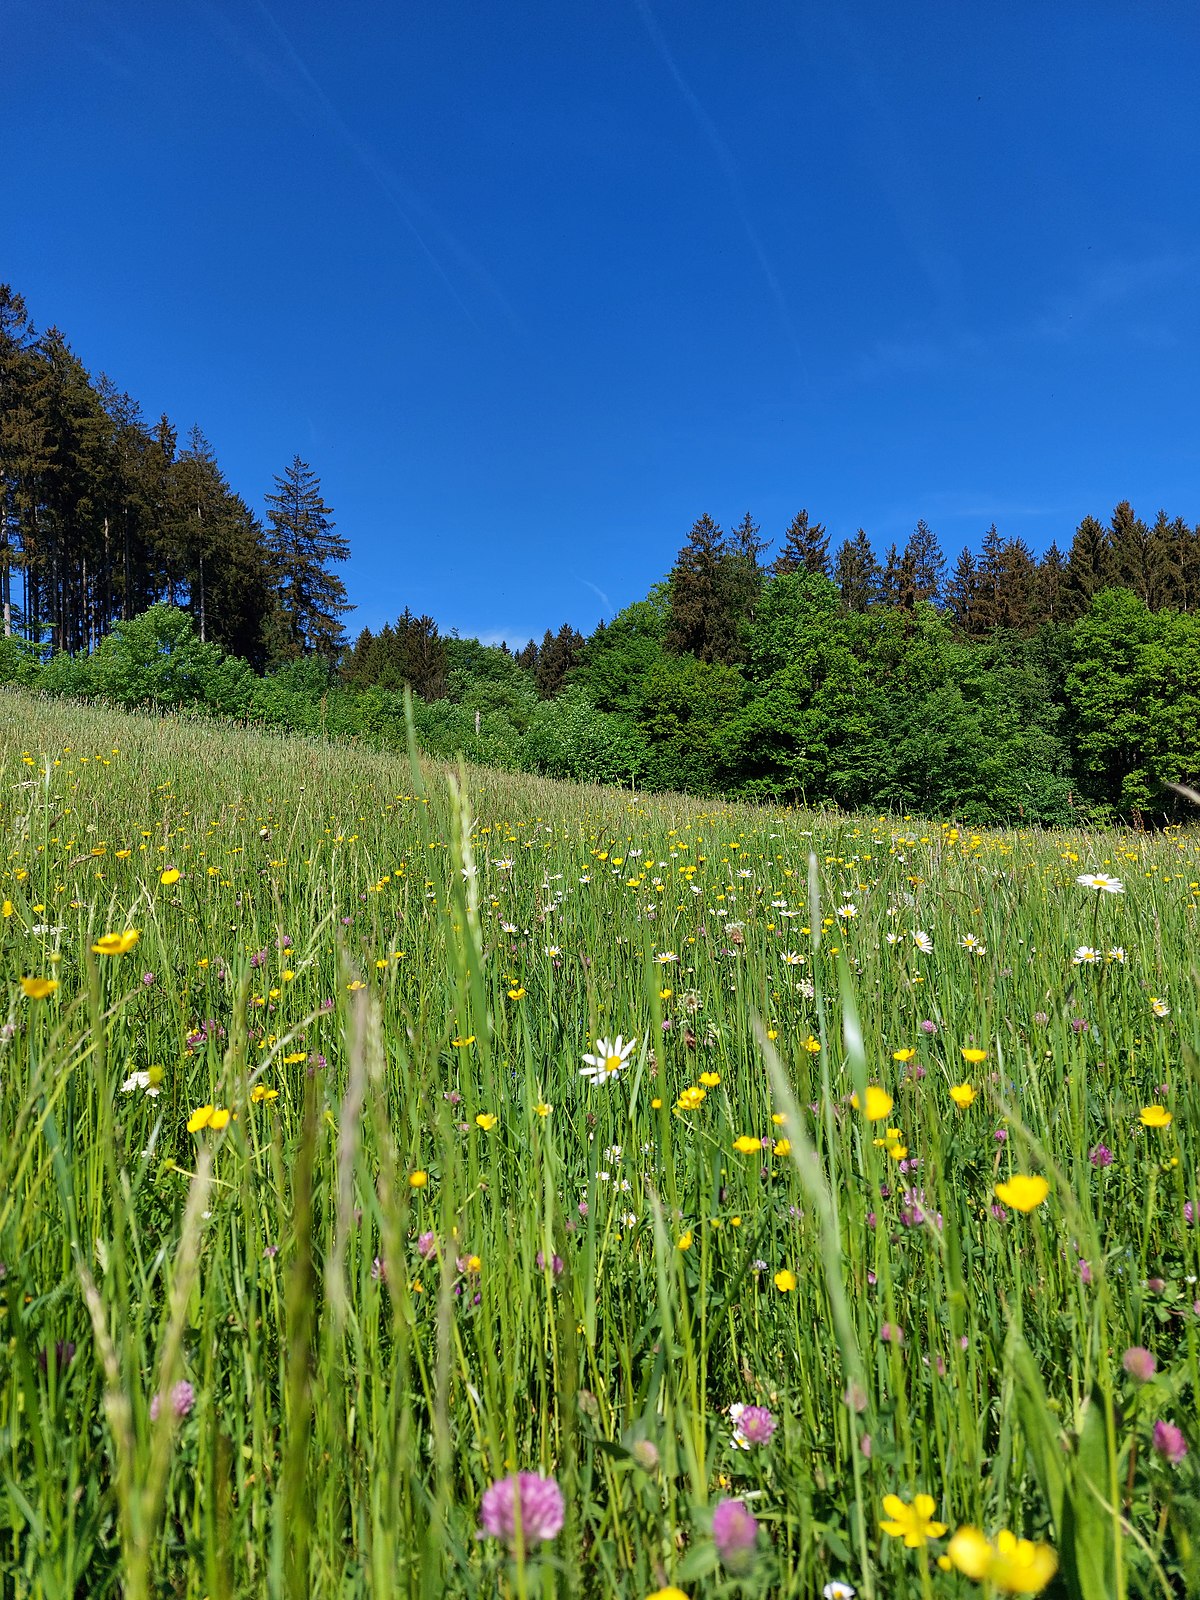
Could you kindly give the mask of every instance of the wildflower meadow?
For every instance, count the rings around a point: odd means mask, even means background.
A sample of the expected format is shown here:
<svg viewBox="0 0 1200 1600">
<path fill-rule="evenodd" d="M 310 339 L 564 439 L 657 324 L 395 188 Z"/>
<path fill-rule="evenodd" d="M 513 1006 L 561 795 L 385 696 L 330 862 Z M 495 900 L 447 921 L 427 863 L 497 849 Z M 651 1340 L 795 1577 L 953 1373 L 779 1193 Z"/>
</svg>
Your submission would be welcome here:
<svg viewBox="0 0 1200 1600">
<path fill-rule="evenodd" d="M 942 820 L 738 806 L 476 770 L 189 720 L 160 720 L 4 691 L 0 714 L 0 1594 L 37 1600 L 344 1596 L 681 1597 L 1179 1596 L 1200 1593 L 1199 832 L 973 832 Z"/>
</svg>

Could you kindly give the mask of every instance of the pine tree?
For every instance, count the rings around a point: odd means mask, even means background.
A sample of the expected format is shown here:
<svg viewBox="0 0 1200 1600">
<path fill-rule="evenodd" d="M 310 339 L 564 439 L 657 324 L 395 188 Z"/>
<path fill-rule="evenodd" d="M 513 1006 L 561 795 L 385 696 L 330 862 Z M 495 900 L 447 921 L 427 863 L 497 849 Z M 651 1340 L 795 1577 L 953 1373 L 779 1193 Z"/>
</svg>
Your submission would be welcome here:
<svg viewBox="0 0 1200 1600">
<path fill-rule="evenodd" d="M 327 570 L 330 562 L 345 562 L 349 557 L 349 543 L 334 531 L 331 508 L 323 501 L 318 477 L 297 454 L 283 476 L 275 478 L 276 492 L 265 497 L 268 508 L 267 559 L 275 605 L 269 640 L 274 659 L 287 660 L 315 653 L 332 662 L 343 646 L 343 628 L 339 618 L 351 609 L 342 579 Z"/>
<path fill-rule="evenodd" d="M 834 580 L 839 588 L 843 609 L 849 612 L 864 613 L 879 600 L 882 573 L 869 540 L 861 527 L 853 539 L 844 541 L 837 554 L 834 570 Z"/>
<path fill-rule="evenodd" d="M 792 572 L 819 573 L 826 576 L 830 575 L 828 552 L 829 540 L 824 523 L 810 523 L 808 509 L 800 509 L 785 532 L 783 549 L 772 565 L 772 573 L 777 576 Z"/>
</svg>

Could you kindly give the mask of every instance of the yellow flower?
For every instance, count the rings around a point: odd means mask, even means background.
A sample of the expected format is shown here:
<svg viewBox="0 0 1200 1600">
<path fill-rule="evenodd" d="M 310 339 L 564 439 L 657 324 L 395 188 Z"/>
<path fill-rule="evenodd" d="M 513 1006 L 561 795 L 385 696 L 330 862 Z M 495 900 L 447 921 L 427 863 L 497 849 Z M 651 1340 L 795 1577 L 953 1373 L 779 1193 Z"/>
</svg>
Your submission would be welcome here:
<svg viewBox="0 0 1200 1600">
<path fill-rule="evenodd" d="M 11 918 L 14 914 L 15 909 L 13 904 L 10 899 L 5 899 L 0 907 L 0 916 L 6 919 Z"/>
<path fill-rule="evenodd" d="M 995 1185 L 995 1194 L 1002 1204 L 1025 1213 L 1031 1212 L 1044 1202 L 1049 1192 L 1049 1183 L 1041 1176 L 1016 1174 L 1006 1182 L 1000 1182 Z"/>
<path fill-rule="evenodd" d="M 685 1592 L 673 1585 L 655 1591 L 646 1597 L 646 1600 L 690 1600 Z"/>
<path fill-rule="evenodd" d="M 910 1505 L 894 1494 L 884 1496 L 882 1506 L 889 1519 L 880 1523 L 883 1531 L 894 1537 L 902 1537 L 907 1548 L 919 1548 L 930 1538 L 940 1538 L 946 1531 L 946 1525 L 932 1520 L 932 1515 L 937 1506 L 933 1497 L 927 1494 L 917 1494 Z"/>
<path fill-rule="evenodd" d="M 991 1542 L 975 1527 L 965 1526 L 956 1531 L 947 1548 L 947 1555 L 954 1567 L 975 1582 L 985 1582 L 1002 1593 L 1037 1595 L 1050 1583 L 1058 1567 L 1057 1555 L 1050 1546 L 1018 1538 L 1008 1530 L 1001 1530 Z"/>
<path fill-rule="evenodd" d="M 783 1293 L 792 1292 L 797 1286 L 797 1278 L 789 1269 L 782 1269 L 774 1274 L 774 1282 L 777 1289 Z"/>
<path fill-rule="evenodd" d="M 968 1109 L 976 1097 L 976 1091 L 969 1082 L 965 1082 L 952 1086 L 949 1091 L 951 1098 L 960 1109 Z"/>
<path fill-rule="evenodd" d="M 467 1258 L 465 1270 L 470 1273 L 476 1274 L 480 1272 L 482 1268 L 482 1260 L 480 1256 L 476 1254 L 472 1254 Z"/>
<path fill-rule="evenodd" d="M 1146 1128 L 1163 1129 L 1169 1127 L 1173 1119 L 1172 1114 L 1165 1107 L 1156 1104 L 1145 1107 L 1140 1111 L 1140 1121 Z"/>
<path fill-rule="evenodd" d="M 260 1083 L 255 1085 L 251 1091 L 250 1098 L 252 1102 L 257 1104 L 272 1101 L 278 1097 L 279 1091 L 265 1086 Z"/>
<path fill-rule="evenodd" d="M 791 1147 L 790 1140 L 786 1138 L 782 1138 L 776 1141 L 774 1148 L 774 1154 L 778 1157 L 785 1157 L 790 1153 Z"/>
<path fill-rule="evenodd" d="M 365 982 L 361 980 L 355 979 L 347 984 L 347 988 L 348 992 L 355 992 L 360 991 L 366 987 Z"/>
<path fill-rule="evenodd" d="M 229 1109 L 217 1107 L 213 1109 L 208 1121 L 208 1126 L 215 1131 L 219 1131 L 226 1127 L 232 1117 Z"/>
<path fill-rule="evenodd" d="M 428 1172 L 422 1169 L 417 1169 L 410 1173 L 408 1180 L 410 1188 L 417 1189 L 424 1188 L 428 1182 Z"/>
<path fill-rule="evenodd" d="M 960 1050 L 964 1060 L 970 1064 L 977 1065 L 987 1059 L 988 1051 L 977 1047 L 965 1047 Z"/>
<path fill-rule="evenodd" d="M 93 953 L 104 955 L 122 955 L 132 950 L 140 938 L 140 932 L 131 929 L 121 933 L 110 933 L 100 936 L 92 946 Z"/>
<path fill-rule="evenodd" d="M 188 1133 L 194 1133 L 208 1126 L 214 1111 L 213 1105 L 207 1104 L 196 1109 L 189 1118 L 187 1124 Z"/>
<path fill-rule="evenodd" d="M 307 1052 L 303 1051 L 291 1052 L 283 1058 L 284 1065 L 291 1065 L 306 1060 L 307 1056 Z"/>
<path fill-rule="evenodd" d="M 58 981 L 41 977 L 22 977 L 20 981 L 23 991 L 27 998 L 37 1001 L 47 998 L 54 993 L 59 986 Z"/>
<path fill-rule="evenodd" d="M 911 1059 L 916 1055 L 916 1047 L 905 1047 L 893 1052 L 893 1059 L 902 1062 L 906 1062 Z"/>
<path fill-rule="evenodd" d="M 661 1109 L 662 1101 L 660 1097 L 654 1097 L 651 1101 L 651 1108 L 655 1110 Z"/>
<path fill-rule="evenodd" d="M 181 874 L 178 869 L 170 868 L 163 871 L 160 875 L 160 884 L 167 887 L 173 886 L 180 880 Z"/>
<path fill-rule="evenodd" d="M 507 989 L 507 997 L 512 1001 L 519 1001 L 525 997 L 526 991 L 522 985 Z"/>
<path fill-rule="evenodd" d="M 671 998 L 673 994 L 673 990 L 670 988 L 664 988 L 659 990 L 659 998 L 662 1000 L 666 1000 Z"/>
<path fill-rule="evenodd" d="M 742 1135 L 735 1140 L 733 1148 L 738 1152 L 744 1154 L 760 1153 L 762 1148 L 761 1140 L 749 1135 Z"/>
<path fill-rule="evenodd" d="M 475 1117 L 476 1124 L 485 1131 L 489 1131 L 495 1126 L 497 1119 L 496 1114 L 486 1113 L 480 1113 Z"/>
<path fill-rule="evenodd" d="M 677 1248 L 681 1251 L 687 1251 L 692 1247 L 693 1241 L 693 1232 L 690 1228 L 682 1234 L 677 1240 Z"/>
<path fill-rule="evenodd" d="M 706 1091 L 698 1087 L 693 1086 L 685 1089 L 680 1093 L 678 1100 L 678 1108 L 687 1111 L 698 1109 L 706 1096 Z"/>
<path fill-rule="evenodd" d="M 866 1091 L 864 1115 L 868 1121 L 878 1121 L 887 1117 L 893 1106 L 893 1098 L 878 1085 L 869 1085 Z M 858 1110 L 860 1103 L 858 1095 L 853 1094 L 851 1101 L 853 1107 Z"/>
<path fill-rule="evenodd" d="M 709 1071 L 705 1072 L 700 1075 L 700 1083 L 707 1088 L 711 1088 L 720 1084 L 721 1079 L 719 1073 Z"/>
<path fill-rule="evenodd" d="M 819 1053 L 821 1046 L 819 1040 L 810 1033 L 801 1043 L 801 1047 L 809 1053 L 814 1054 Z"/>
<path fill-rule="evenodd" d="M 476 1038 L 473 1034 L 468 1036 L 452 1038 L 451 1043 L 454 1048 L 464 1048 L 474 1043 Z"/>
<path fill-rule="evenodd" d="M 533 1109 L 536 1115 L 544 1119 L 550 1116 L 552 1109 L 552 1105 L 543 1101 L 539 1101 Z"/>
</svg>

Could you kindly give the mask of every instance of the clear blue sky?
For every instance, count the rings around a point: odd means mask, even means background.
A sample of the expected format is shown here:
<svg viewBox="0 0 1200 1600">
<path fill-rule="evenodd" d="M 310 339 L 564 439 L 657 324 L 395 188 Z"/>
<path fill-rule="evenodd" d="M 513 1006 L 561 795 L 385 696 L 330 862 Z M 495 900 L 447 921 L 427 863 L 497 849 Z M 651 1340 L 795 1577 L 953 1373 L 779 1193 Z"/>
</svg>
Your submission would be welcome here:
<svg viewBox="0 0 1200 1600">
<path fill-rule="evenodd" d="M 296 451 L 312 463 L 350 543 L 351 631 L 411 607 L 462 631 L 518 640 L 569 621 L 586 632 L 665 573 L 696 515 L 707 510 L 727 527 L 748 508 L 776 539 L 802 504 L 839 539 L 863 524 L 879 550 L 927 518 L 951 557 L 993 522 L 1039 549 L 1121 498 L 1200 521 L 1200 165 L 1196 121 L 1200 11 L 1192 1 L 1012 0 L 996 5 L 689 0 L 407 0 L 402 4 L 260 0 L 9 0 L 0 124 L 6 178 L 0 275 L 24 293 L 38 325 L 60 324 L 85 362 L 185 429 L 199 421 L 233 484 L 254 506 Z"/>
</svg>

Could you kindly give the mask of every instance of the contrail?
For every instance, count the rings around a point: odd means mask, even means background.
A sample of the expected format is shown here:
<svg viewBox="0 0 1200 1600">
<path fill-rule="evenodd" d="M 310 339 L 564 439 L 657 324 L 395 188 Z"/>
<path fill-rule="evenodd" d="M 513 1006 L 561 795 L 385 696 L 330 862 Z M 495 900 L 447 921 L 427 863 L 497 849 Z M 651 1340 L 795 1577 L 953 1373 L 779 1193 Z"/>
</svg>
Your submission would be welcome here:
<svg viewBox="0 0 1200 1600">
<path fill-rule="evenodd" d="M 283 27 L 264 0 L 255 0 L 256 7 L 276 38 L 295 76 L 302 82 L 325 125 L 380 189 L 455 303 L 479 333 L 484 330 L 450 276 L 446 266 L 412 215 L 414 207 L 427 214 L 429 209 L 420 198 L 379 156 L 375 150 L 352 130 L 321 85 Z M 516 312 L 485 268 L 439 223 L 432 219 L 452 255 L 484 286 L 500 306 L 515 331 L 523 335 L 525 331 Z M 205 7 L 211 21 L 220 20 L 219 32 L 230 42 L 230 31 L 222 14 L 213 20 L 211 8 Z M 253 62 L 260 75 L 265 77 L 260 63 Z"/>
<path fill-rule="evenodd" d="M 647 0 L 635 0 L 637 10 L 653 44 L 715 155 L 727 184 L 737 213 L 775 302 L 789 339 L 803 369 L 805 357 L 782 287 L 749 216 L 744 200 L 736 161 L 712 119 L 680 71 Z"/>
<path fill-rule="evenodd" d="M 614 609 L 611 601 L 607 594 L 598 586 L 586 578 L 577 579 L 595 593 L 602 602 L 610 615 L 613 614 Z"/>
</svg>

